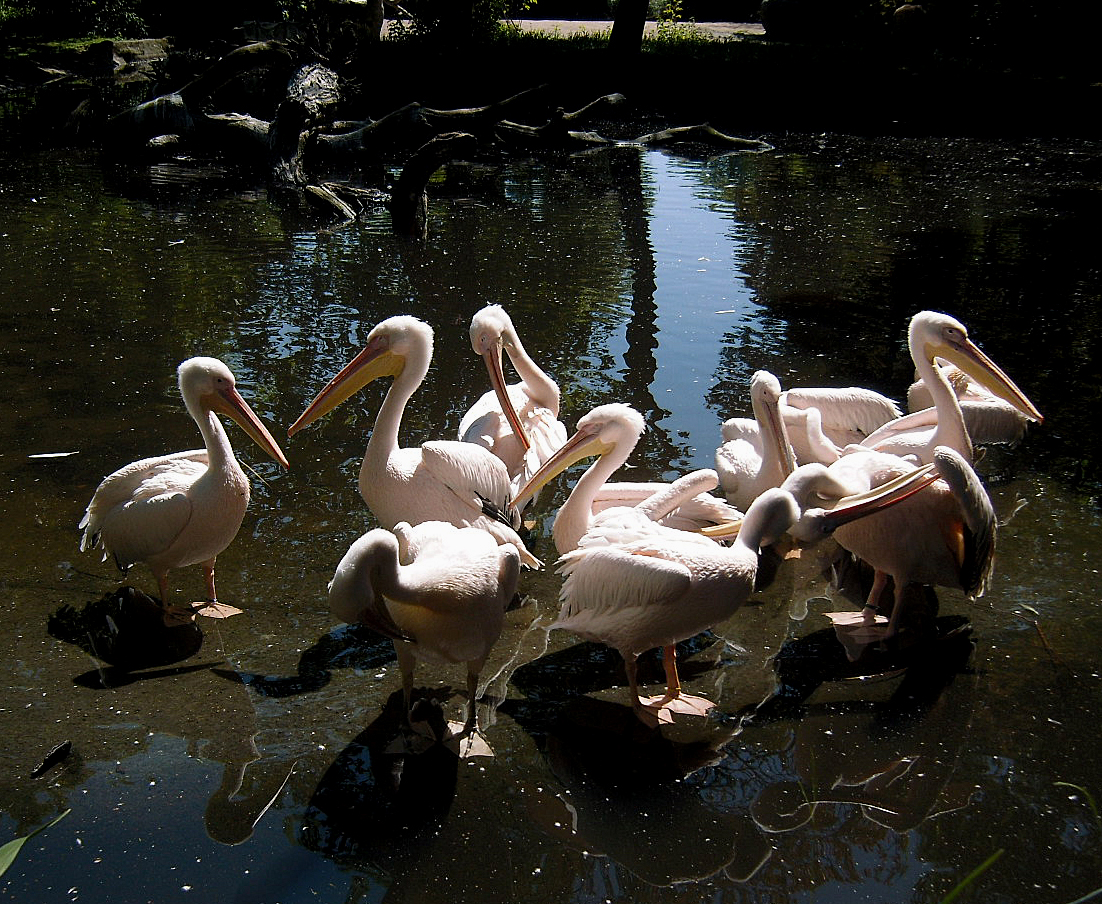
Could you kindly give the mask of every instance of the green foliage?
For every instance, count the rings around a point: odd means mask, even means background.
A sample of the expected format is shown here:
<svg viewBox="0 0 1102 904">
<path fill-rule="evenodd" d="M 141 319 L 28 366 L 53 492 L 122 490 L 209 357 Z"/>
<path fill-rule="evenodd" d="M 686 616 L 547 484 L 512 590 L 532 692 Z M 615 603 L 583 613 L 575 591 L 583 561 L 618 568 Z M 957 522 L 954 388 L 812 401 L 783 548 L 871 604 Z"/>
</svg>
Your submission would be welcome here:
<svg viewBox="0 0 1102 904">
<path fill-rule="evenodd" d="M 15 860 L 25 843 L 39 833 L 53 826 L 66 816 L 71 810 L 67 809 L 49 823 L 40 827 L 27 835 L 13 840 L 0 847 L 0 877 L 5 873 Z"/>
<path fill-rule="evenodd" d="M 432 39 L 449 40 L 454 33 L 467 33 L 474 41 L 495 37 L 502 29 L 501 20 L 526 12 L 537 0 L 444 0 L 412 0 L 401 5 L 410 13 L 410 19 L 393 22 L 391 26 L 391 36 L 398 38 L 409 36 Z"/>
</svg>

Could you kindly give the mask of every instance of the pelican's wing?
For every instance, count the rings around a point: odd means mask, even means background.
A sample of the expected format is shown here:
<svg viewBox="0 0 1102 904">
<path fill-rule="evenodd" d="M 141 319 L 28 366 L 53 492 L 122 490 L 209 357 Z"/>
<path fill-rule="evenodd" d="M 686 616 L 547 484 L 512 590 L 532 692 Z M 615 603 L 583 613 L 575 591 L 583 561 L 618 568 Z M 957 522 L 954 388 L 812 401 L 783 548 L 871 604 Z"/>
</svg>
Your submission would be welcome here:
<svg viewBox="0 0 1102 904">
<path fill-rule="evenodd" d="M 887 422 L 901 416 L 902 412 L 894 401 L 874 391 L 860 387 L 840 388 L 794 388 L 781 393 L 780 404 L 800 408 L 817 408 L 822 413 L 822 431 L 833 439 L 835 433 L 854 431 L 865 437 Z"/>
<path fill-rule="evenodd" d="M 960 507 L 966 529 L 963 538 L 964 555 L 961 565 L 960 584 L 967 596 L 974 598 L 983 595 L 992 576 L 997 525 L 994 509 L 989 496 L 975 471 L 961 455 L 949 447 L 938 446 L 933 455 L 939 472 L 950 488 Z"/>
<path fill-rule="evenodd" d="M 721 437 L 724 442 L 742 439 L 754 446 L 760 457 L 761 451 L 761 443 L 760 430 L 756 420 L 752 418 L 736 417 L 725 420 L 721 425 Z"/>
<path fill-rule="evenodd" d="M 560 595 L 561 609 L 556 625 L 585 635 L 591 631 L 598 632 L 600 621 L 625 617 L 625 608 L 669 605 L 681 598 L 688 591 L 691 581 L 691 572 L 684 565 L 651 555 L 637 554 L 625 546 L 574 549 L 559 559 L 557 571 L 566 577 Z"/>
<path fill-rule="evenodd" d="M 424 443 L 421 447 L 423 465 L 439 482 L 447 487 L 472 509 L 471 520 L 489 504 L 505 513 L 510 496 L 510 482 L 508 472 L 504 464 L 487 449 L 472 443 L 453 441 L 433 441 Z"/>
<path fill-rule="evenodd" d="M 80 544 L 80 550 L 92 549 L 99 543 L 102 533 L 106 530 L 105 553 L 113 552 L 124 566 L 142 558 L 122 554 L 122 545 L 129 549 L 150 548 L 157 552 L 166 549 L 190 516 L 190 502 L 185 509 L 181 501 L 169 502 L 165 500 L 186 492 L 207 469 L 207 452 L 203 449 L 144 459 L 132 463 L 114 472 L 100 483 L 78 526 L 84 530 Z M 180 510 L 162 526 L 153 523 L 156 518 L 169 515 L 174 508 Z M 147 527 L 153 534 L 145 537 L 139 532 Z M 121 509 L 130 512 L 126 519 L 121 518 Z"/>
<path fill-rule="evenodd" d="M 191 518 L 193 504 L 184 491 L 174 491 L 132 500 L 116 507 L 106 513 L 99 531 L 105 556 L 109 553 L 114 556 L 119 567 L 125 569 L 136 562 L 145 561 L 169 548 Z"/>
<path fill-rule="evenodd" d="M 492 449 L 495 442 L 500 435 L 503 418 L 499 410 L 494 410 L 485 404 L 488 396 L 491 401 L 496 401 L 496 396 L 491 392 L 485 394 L 466 414 L 461 421 L 458 433 L 458 441 L 473 443 L 488 449 Z"/>
</svg>

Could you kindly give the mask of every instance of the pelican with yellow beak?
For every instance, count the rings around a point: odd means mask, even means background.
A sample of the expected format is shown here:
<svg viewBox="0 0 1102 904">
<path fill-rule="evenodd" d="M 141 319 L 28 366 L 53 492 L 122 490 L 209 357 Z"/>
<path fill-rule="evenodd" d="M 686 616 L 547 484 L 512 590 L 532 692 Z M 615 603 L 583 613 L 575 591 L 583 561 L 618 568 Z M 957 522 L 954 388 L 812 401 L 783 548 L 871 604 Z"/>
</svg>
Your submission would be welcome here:
<svg viewBox="0 0 1102 904">
<path fill-rule="evenodd" d="M 229 416 L 263 449 L 284 468 L 289 467 L 284 453 L 238 392 L 233 374 L 225 364 L 214 358 L 196 356 L 178 366 L 178 384 L 187 410 L 198 425 L 206 448 L 139 460 L 116 471 L 102 481 L 92 498 L 78 527 L 83 528 L 80 550 L 102 546 L 124 572 L 133 564 L 145 562 L 157 580 L 162 606 L 177 615 L 178 607 L 169 606 L 167 574 L 171 569 L 202 563 L 206 581 L 206 601 L 185 608 L 182 614 L 225 614 L 226 607 L 218 607 L 214 573 L 215 557 L 230 545 L 240 528 L 250 497 L 250 483 L 237 461 L 218 414 Z"/>
<path fill-rule="evenodd" d="M 935 359 L 942 359 L 953 365 L 993 395 L 1009 404 L 1027 418 L 1039 423 L 1044 419 L 1036 407 L 1001 369 L 969 339 L 967 329 L 956 319 L 946 314 L 923 310 L 912 318 L 909 326 L 908 343 L 917 374 L 929 391 L 937 416 L 933 424 L 921 413 L 905 416 L 882 426 L 864 439 L 860 445 L 865 448 L 902 456 L 911 456 L 920 463 L 932 463 L 935 448 L 946 445 L 971 463 L 973 455 L 972 440 L 969 434 L 959 400 L 943 369 L 938 366 Z"/>
<path fill-rule="evenodd" d="M 398 435 L 405 407 L 426 376 L 433 352 L 433 331 L 429 325 L 411 316 L 394 316 L 379 323 L 368 334 L 366 345 L 319 393 L 288 431 L 289 437 L 338 406 L 372 381 L 384 377 L 394 378 L 375 420 L 357 481 L 362 496 L 383 529 L 391 530 L 402 521 L 414 525 L 427 521 L 444 521 L 459 527 L 479 527 L 491 533 L 499 543 L 515 546 L 523 564 L 536 569 L 542 565 L 526 548 L 517 531 L 521 517 L 511 501 L 511 484 L 507 466 L 487 449 L 476 444 L 456 441 L 429 441 L 418 447 L 400 447 Z"/>
</svg>

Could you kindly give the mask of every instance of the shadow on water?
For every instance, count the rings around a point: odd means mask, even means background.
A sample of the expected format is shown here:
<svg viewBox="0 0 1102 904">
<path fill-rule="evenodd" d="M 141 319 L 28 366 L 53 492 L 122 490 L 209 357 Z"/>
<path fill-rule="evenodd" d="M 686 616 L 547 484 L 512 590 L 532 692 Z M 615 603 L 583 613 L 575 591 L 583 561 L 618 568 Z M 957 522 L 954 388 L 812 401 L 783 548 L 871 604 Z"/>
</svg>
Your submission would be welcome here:
<svg viewBox="0 0 1102 904">
<path fill-rule="evenodd" d="M 202 759 L 222 765 L 222 775 L 217 788 L 209 796 L 203 818 L 208 837 L 223 845 L 238 845 L 251 838 L 255 827 L 286 785 L 294 766 L 282 774 L 268 775 L 248 768 L 262 759 L 254 741 L 258 730 L 253 706 L 240 679 L 228 684 L 225 678 L 237 676 L 224 659 L 179 665 L 200 651 L 205 637 L 197 622 L 167 625 L 161 605 L 133 587 L 124 586 L 78 609 L 64 605 L 48 617 L 48 630 L 52 637 L 75 645 L 102 664 L 73 678 L 73 684 L 92 691 L 109 692 L 117 700 L 116 707 L 138 715 L 151 732 L 161 732 L 200 743 Z M 171 701 L 167 706 L 158 691 L 171 687 Z"/>
</svg>

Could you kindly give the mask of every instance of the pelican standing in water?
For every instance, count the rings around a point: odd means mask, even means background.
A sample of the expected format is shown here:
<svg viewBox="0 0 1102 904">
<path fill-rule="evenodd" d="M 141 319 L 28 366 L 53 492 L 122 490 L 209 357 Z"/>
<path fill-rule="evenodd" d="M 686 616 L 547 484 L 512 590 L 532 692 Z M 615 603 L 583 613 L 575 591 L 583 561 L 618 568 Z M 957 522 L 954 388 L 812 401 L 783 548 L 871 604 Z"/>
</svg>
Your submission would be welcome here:
<svg viewBox="0 0 1102 904">
<path fill-rule="evenodd" d="M 734 544 L 728 548 L 700 534 L 659 525 L 655 518 L 684 497 L 718 483 L 716 472 L 705 470 L 686 475 L 634 508 L 611 509 L 593 516 L 593 497 L 605 479 L 623 463 L 642 429 L 642 418 L 626 405 L 615 404 L 598 407 L 579 421 L 577 432 L 519 493 L 521 499 L 579 459 L 591 455 L 600 456 L 580 478 L 555 519 L 554 537 L 561 554 L 559 572 L 566 576 L 560 597 L 560 614 L 553 626 L 614 647 L 624 658 L 634 711 L 650 725 L 671 721 L 673 712 L 704 714 L 713 705 L 705 699 L 682 694 L 676 666 L 675 644 L 710 628 L 734 614 L 754 589 L 760 548 L 778 539 L 801 515 L 793 495 L 776 488 L 764 492 L 741 520 Z M 665 696 L 640 700 L 635 669 L 638 654 L 662 646 L 667 683 Z M 832 510 L 820 523 L 836 526 L 898 501 L 889 497 L 875 504 L 863 497 Z M 715 528 L 724 537 L 735 532 L 728 525 Z"/>
<path fill-rule="evenodd" d="M 997 525 L 993 506 L 980 480 L 965 457 L 950 447 L 938 446 L 933 455 L 936 480 L 926 489 L 887 511 L 839 528 L 833 533 L 838 544 L 874 568 L 874 582 L 862 613 L 866 625 L 875 626 L 880 600 L 889 578 L 893 581 L 895 598 L 889 619 L 879 630 L 884 639 L 896 635 L 908 593 L 918 585 L 961 589 L 969 600 L 982 596 L 992 575 Z M 845 456 L 828 469 L 814 464 L 798 469 L 783 485 L 796 497 L 805 514 L 823 500 L 833 501 L 867 487 L 869 481 L 882 486 L 896 477 L 917 476 L 931 467 L 920 468 L 894 455 L 870 452 Z M 811 539 L 801 522 L 791 532 L 800 539 Z"/>
<path fill-rule="evenodd" d="M 345 622 L 365 625 L 392 639 L 401 671 L 406 721 L 408 725 L 415 664 L 420 659 L 467 664 L 468 713 L 464 729 L 474 729 L 477 722 L 477 684 L 483 665 L 502 632 L 505 610 L 516 593 L 521 557 L 512 545 L 500 545 L 487 531 L 428 520 L 412 527 L 406 522 L 395 525 L 393 533 L 383 529 L 370 530 L 353 543 L 338 565 L 329 589 L 330 610 Z"/>
<path fill-rule="evenodd" d="M 500 305 L 490 304 L 473 315 L 470 327 L 471 347 L 484 361 L 493 387 L 472 406 L 460 423 L 459 440 L 483 445 L 506 464 L 514 488 L 519 488 L 567 439 L 566 429 L 558 419 L 560 400 L 559 387 L 533 360 L 524 349 L 510 317 Z M 506 385 L 502 365 L 502 352 L 506 352 L 521 381 L 510 385 Z"/>
<path fill-rule="evenodd" d="M 498 542 L 516 547 L 523 563 L 535 569 L 542 565 L 526 548 L 516 529 L 520 524 L 519 514 L 510 501 L 512 484 L 505 464 L 490 451 L 476 444 L 456 441 L 432 441 L 413 448 L 399 448 L 398 433 L 405 407 L 426 376 L 432 358 L 433 334 L 431 326 L 411 316 L 395 316 L 382 321 L 370 331 L 365 347 L 324 387 L 289 430 L 289 436 L 324 415 L 375 379 L 387 376 L 394 378 L 375 420 L 359 474 L 359 492 L 382 527 L 389 529 L 402 522 L 445 521 L 460 527 L 479 527 L 491 533 Z"/>
<path fill-rule="evenodd" d="M 206 448 L 139 460 L 120 469 L 101 481 L 78 526 L 83 529 L 80 550 L 102 546 L 124 572 L 133 564 L 146 562 L 157 581 L 162 607 L 176 615 L 189 618 L 195 611 L 205 614 L 226 614 L 231 607 L 219 607 L 215 586 L 215 559 L 234 539 L 242 522 L 250 497 L 250 483 L 237 461 L 218 414 L 230 416 L 263 449 L 284 468 L 290 467 L 281 449 L 238 392 L 233 374 L 225 364 L 214 358 L 196 356 L 178 366 L 178 383 L 187 411 L 198 424 Z M 179 609 L 168 602 L 168 570 L 202 563 L 206 582 L 206 602 Z"/>
<path fill-rule="evenodd" d="M 781 388 L 778 379 L 767 371 L 759 370 L 752 376 L 750 390 L 752 407 L 760 441 L 760 449 L 747 439 L 734 439 L 724 442 L 715 452 L 715 468 L 728 502 L 745 511 L 757 496 L 766 489 L 780 485 L 797 466 L 779 406 Z"/>
<path fill-rule="evenodd" d="M 990 392 L 1030 419 L 1041 422 L 1042 415 L 1009 377 L 971 341 L 963 324 L 946 314 L 922 310 L 911 319 L 908 332 L 908 345 L 916 371 L 931 395 L 937 418 L 932 424 L 923 414 L 905 416 L 889 423 L 870 434 L 860 445 L 867 448 L 903 456 L 908 455 L 923 463 L 931 463 L 936 446 L 949 446 L 971 463 L 973 454 L 972 441 L 967 429 L 959 400 L 944 372 L 934 362 L 938 357 L 950 362 Z"/>
</svg>

